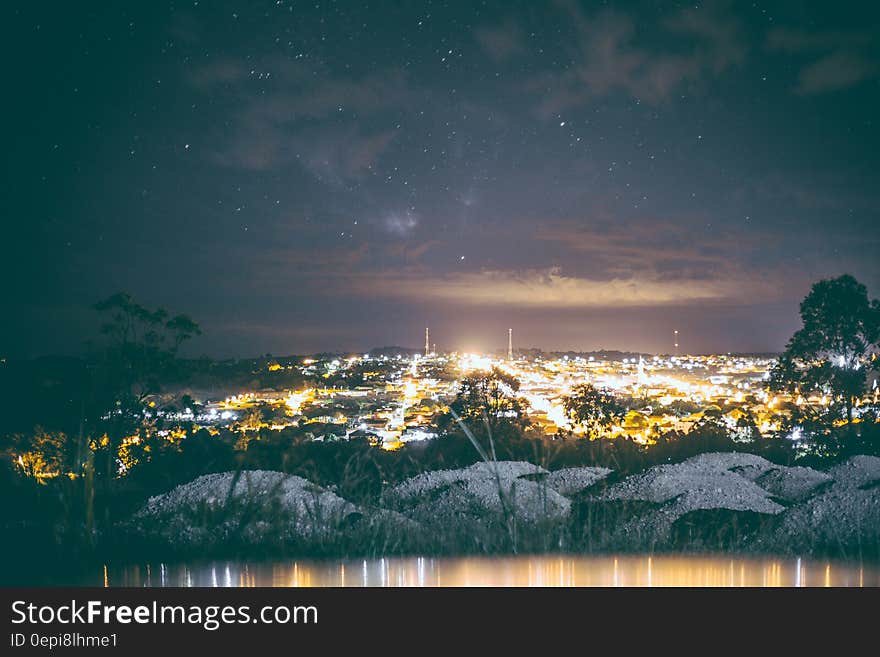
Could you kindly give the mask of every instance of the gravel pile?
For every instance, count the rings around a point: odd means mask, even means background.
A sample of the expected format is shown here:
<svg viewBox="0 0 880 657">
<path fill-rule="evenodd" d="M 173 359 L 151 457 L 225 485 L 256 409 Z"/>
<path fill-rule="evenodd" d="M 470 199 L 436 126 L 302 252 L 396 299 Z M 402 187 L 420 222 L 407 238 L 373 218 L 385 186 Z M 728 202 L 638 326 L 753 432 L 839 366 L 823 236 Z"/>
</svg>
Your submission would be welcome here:
<svg viewBox="0 0 880 657">
<path fill-rule="evenodd" d="M 609 476 L 611 469 L 596 467 L 568 468 L 552 472 L 524 461 L 480 463 L 466 468 L 423 473 L 384 491 L 379 509 L 363 509 L 301 477 L 270 471 L 243 472 L 237 480 L 232 472 L 202 476 L 165 494 L 150 498 L 130 523 L 137 533 L 179 548 L 282 545 L 309 552 L 316 546 L 361 545 L 401 546 L 451 544 L 492 544 L 492 534 L 509 509 L 523 527 L 529 526 L 543 536 L 549 527 L 562 527 L 589 514 L 585 525 L 602 532 L 597 540 L 611 549 L 651 549 L 690 540 L 695 529 L 731 531 L 737 548 L 805 554 L 828 552 L 876 553 L 880 544 L 880 457 L 857 456 L 824 472 L 802 467 L 783 467 L 749 453 L 702 454 L 677 464 L 656 466 L 591 494 L 587 489 Z M 567 496 L 580 496 L 576 514 Z"/>
<path fill-rule="evenodd" d="M 613 471 L 609 468 L 597 467 L 574 467 L 557 470 L 551 473 L 545 481 L 549 486 L 562 495 L 569 496 L 576 495 L 606 477 Z"/>
<path fill-rule="evenodd" d="M 774 467 L 769 461 L 753 455 L 733 453 L 699 455 L 679 464 L 655 466 L 642 474 L 629 477 L 596 497 L 599 501 L 629 501 L 650 502 L 658 506 L 623 521 L 617 531 L 620 536 L 638 537 L 639 543 L 662 544 L 670 539 L 672 526 L 679 518 L 692 511 L 710 509 L 723 509 L 774 515 L 781 513 L 785 508 L 774 501 L 768 492 L 738 471 L 744 471 L 756 477 Z"/>
<path fill-rule="evenodd" d="M 775 467 L 765 472 L 755 479 L 756 483 L 774 496 L 788 502 L 801 502 L 812 496 L 822 487 L 826 485 L 833 480 L 828 474 L 804 467 Z"/>
<path fill-rule="evenodd" d="M 726 508 L 733 510 L 744 510 L 773 514 L 781 512 L 784 508 L 772 500 L 768 492 L 736 470 L 747 467 L 750 475 L 759 469 L 768 470 L 774 466 L 765 460 L 753 455 L 731 453 L 723 454 L 699 455 L 679 464 L 655 466 L 642 474 L 630 477 L 608 489 L 597 499 L 614 500 L 638 500 L 656 503 L 670 503 L 679 515 L 698 509 Z"/>
<path fill-rule="evenodd" d="M 832 484 L 806 501 L 789 509 L 772 539 L 772 545 L 783 551 L 814 552 L 830 549 L 841 550 L 857 555 L 864 550 L 876 552 L 880 543 L 880 458 L 869 456 L 856 456 L 830 469 L 827 473 Z"/>
<path fill-rule="evenodd" d="M 181 546 L 213 545 L 232 540 L 255 544 L 267 540 L 325 539 L 332 536 L 342 524 L 361 517 L 361 511 L 352 504 L 300 477 L 272 471 L 247 471 L 242 473 L 230 494 L 236 473 L 230 472 L 205 475 L 161 495 L 150 498 L 144 507 L 134 517 L 135 524 L 142 532 Z"/>
<path fill-rule="evenodd" d="M 499 491 L 499 485 L 507 505 L 519 521 L 532 522 L 548 519 L 560 519 L 567 516 L 571 503 L 551 487 L 543 482 L 529 480 L 526 476 L 547 475 L 547 470 L 526 462 L 477 463 L 467 468 L 427 472 L 412 478 L 386 491 L 382 501 L 389 507 L 400 511 L 409 517 L 427 524 L 449 524 L 463 517 L 477 518 L 503 515 L 504 508 Z"/>
</svg>

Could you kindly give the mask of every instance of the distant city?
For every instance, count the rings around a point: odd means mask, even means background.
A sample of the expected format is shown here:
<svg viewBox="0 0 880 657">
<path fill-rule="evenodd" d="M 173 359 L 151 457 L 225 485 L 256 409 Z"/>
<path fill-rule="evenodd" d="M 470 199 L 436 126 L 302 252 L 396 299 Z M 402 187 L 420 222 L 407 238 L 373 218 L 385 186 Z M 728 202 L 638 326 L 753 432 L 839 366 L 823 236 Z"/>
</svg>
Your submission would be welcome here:
<svg viewBox="0 0 880 657">
<path fill-rule="evenodd" d="M 509 343 L 507 353 L 483 354 L 434 351 L 428 342 L 424 353 L 393 347 L 356 355 L 322 355 L 267 358 L 255 361 L 268 372 L 287 372 L 318 383 L 289 390 L 253 389 L 218 398 L 208 390 L 193 391 L 193 398 L 203 403 L 196 412 L 189 408 L 176 411 L 174 418 L 214 429 L 229 428 L 245 431 L 263 428 L 311 427 L 310 436 L 316 441 L 365 438 L 389 451 L 406 444 L 436 437 L 436 419 L 447 411 L 464 376 L 496 369 L 515 377 L 521 383 L 516 395 L 525 402 L 523 409 L 531 427 L 545 435 L 580 435 L 584 430 L 565 410 L 564 401 L 576 385 L 588 383 L 628 400 L 629 411 L 607 430 L 610 437 L 626 435 L 643 444 L 651 444 L 653 436 L 669 431 L 687 432 L 709 412 L 745 441 L 779 432 L 789 404 L 825 404 L 827 400 L 768 393 L 769 372 L 775 361 L 773 354 L 657 355 L 621 352 L 545 353 L 535 349 L 515 352 Z M 876 403 L 877 385 L 873 383 L 873 396 Z"/>
</svg>

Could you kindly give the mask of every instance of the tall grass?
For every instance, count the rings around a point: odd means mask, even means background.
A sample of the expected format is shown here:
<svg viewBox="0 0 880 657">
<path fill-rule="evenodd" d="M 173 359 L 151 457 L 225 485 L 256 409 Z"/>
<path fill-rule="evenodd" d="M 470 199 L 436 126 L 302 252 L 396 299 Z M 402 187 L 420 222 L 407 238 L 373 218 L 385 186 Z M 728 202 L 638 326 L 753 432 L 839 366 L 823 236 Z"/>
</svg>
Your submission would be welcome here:
<svg viewBox="0 0 880 657">
<path fill-rule="evenodd" d="M 502 514 L 510 543 L 511 550 L 515 555 L 518 551 L 518 542 L 517 519 L 515 503 L 515 483 L 511 483 L 511 490 L 507 491 L 501 480 L 497 465 L 497 457 L 490 424 L 484 411 L 482 417 L 487 434 L 490 449 L 487 453 L 468 426 L 454 409 L 450 409 L 452 415 L 456 422 L 468 438 L 482 459 L 488 466 L 493 475 L 502 510 Z"/>
</svg>

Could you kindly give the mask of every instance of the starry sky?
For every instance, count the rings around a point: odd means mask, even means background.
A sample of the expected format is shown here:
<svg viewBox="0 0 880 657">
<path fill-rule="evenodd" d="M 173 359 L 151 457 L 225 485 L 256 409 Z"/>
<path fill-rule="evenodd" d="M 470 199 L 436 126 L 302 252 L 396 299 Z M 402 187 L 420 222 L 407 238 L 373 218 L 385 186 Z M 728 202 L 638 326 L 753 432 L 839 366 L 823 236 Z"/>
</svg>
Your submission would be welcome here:
<svg viewBox="0 0 880 657">
<path fill-rule="evenodd" d="M 97 324 L 89 305 L 122 289 L 144 304 L 189 313 L 205 333 L 188 347 L 193 355 L 234 356 L 361 350 L 384 345 L 420 346 L 427 325 L 438 349 L 491 350 L 504 347 L 511 326 L 516 346 L 584 350 L 611 348 L 669 353 L 676 328 L 685 352 L 778 351 L 799 324 L 797 305 L 817 279 L 851 272 L 880 297 L 880 138 L 880 8 L 870 3 L 489 1 L 413 2 L 157 1 L 146 2 L 7 3 L 3 7 L 4 93 L 3 257 L 5 316 L 0 324 L 0 355 L 17 357 L 80 352 Z"/>
</svg>

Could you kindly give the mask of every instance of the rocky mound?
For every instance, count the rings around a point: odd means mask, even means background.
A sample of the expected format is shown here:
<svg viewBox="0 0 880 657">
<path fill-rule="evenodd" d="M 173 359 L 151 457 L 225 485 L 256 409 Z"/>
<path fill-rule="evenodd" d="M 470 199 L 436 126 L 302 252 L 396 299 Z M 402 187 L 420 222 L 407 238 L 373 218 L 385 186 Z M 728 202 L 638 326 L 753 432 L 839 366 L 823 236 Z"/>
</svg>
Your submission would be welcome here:
<svg viewBox="0 0 880 657">
<path fill-rule="evenodd" d="M 266 542 L 309 542 L 330 540 L 346 526 L 360 519 L 363 513 L 352 504 L 331 492 L 325 490 L 300 477 L 272 471 L 244 471 L 238 477 L 232 472 L 205 475 L 161 495 L 150 498 L 144 507 L 134 516 L 134 526 L 138 532 L 180 547 L 212 546 L 227 543 L 259 544 Z"/>
<path fill-rule="evenodd" d="M 651 506 L 643 506 L 629 518 L 624 517 L 614 532 L 618 541 L 655 545 L 662 545 L 670 541 L 672 526 L 681 518 L 696 511 L 722 510 L 752 514 L 778 515 L 786 509 L 780 502 L 791 499 L 801 499 L 828 480 L 827 476 L 807 468 L 787 468 L 773 464 L 765 459 L 751 454 L 733 453 L 701 454 L 679 464 L 655 466 L 644 473 L 622 480 L 594 499 L 601 501 L 646 502 Z"/>
<path fill-rule="evenodd" d="M 575 495 L 590 487 L 608 476 L 613 470 L 602 467 L 574 467 L 557 470 L 546 477 L 545 481 L 549 486 L 562 495 L 569 496 Z"/>
<path fill-rule="evenodd" d="M 831 484 L 809 499 L 789 509 L 782 518 L 782 522 L 769 541 L 771 548 L 781 551 L 805 553 L 842 552 L 857 556 L 865 553 L 876 554 L 880 545 L 880 458 L 869 456 L 856 456 L 830 469 L 828 475 Z"/>
<path fill-rule="evenodd" d="M 800 502 L 807 499 L 833 480 L 830 475 L 805 467 L 774 467 L 762 473 L 754 480 L 759 486 L 777 498 L 790 502 Z"/>
<path fill-rule="evenodd" d="M 552 472 L 527 462 L 478 463 L 471 467 L 422 473 L 384 491 L 378 508 L 364 509 L 298 476 L 266 471 L 206 475 L 150 499 L 129 524 L 139 535 L 178 549 L 204 549 L 248 546 L 314 554 L 370 549 L 379 551 L 446 550 L 503 551 L 518 546 L 524 549 L 561 549 L 650 550 L 655 548 L 748 550 L 797 553 L 877 554 L 880 549 L 880 457 L 857 456 L 824 472 L 802 467 L 781 467 L 750 453 L 701 454 L 681 463 L 656 466 L 598 490 L 590 488 L 612 474 L 608 468 L 590 467 L 568 468 Z"/>
<path fill-rule="evenodd" d="M 415 520 L 433 525 L 454 523 L 468 517 L 474 519 L 512 514 L 518 521 L 530 523 L 563 518 L 568 514 L 570 502 L 547 484 L 527 478 L 547 474 L 547 470 L 526 462 L 477 463 L 467 468 L 427 472 L 412 478 L 386 491 L 383 496 L 383 503 Z"/>
</svg>

